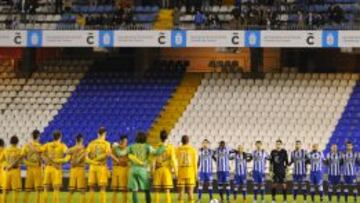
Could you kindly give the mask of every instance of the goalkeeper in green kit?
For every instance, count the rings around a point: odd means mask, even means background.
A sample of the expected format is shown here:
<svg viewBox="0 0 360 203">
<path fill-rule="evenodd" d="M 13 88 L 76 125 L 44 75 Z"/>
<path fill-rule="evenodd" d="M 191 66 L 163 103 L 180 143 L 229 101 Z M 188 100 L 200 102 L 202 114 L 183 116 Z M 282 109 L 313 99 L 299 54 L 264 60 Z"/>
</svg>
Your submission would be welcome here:
<svg viewBox="0 0 360 203">
<path fill-rule="evenodd" d="M 138 198 L 137 193 L 140 189 L 145 192 L 146 203 L 151 203 L 150 188 L 150 174 L 149 176 L 150 161 L 149 160 L 151 155 L 160 155 L 165 152 L 166 148 L 164 145 L 160 145 L 156 150 L 148 144 L 146 143 L 147 135 L 143 132 L 138 132 L 136 138 L 135 143 L 128 147 L 127 150 L 115 150 L 116 155 L 123 156 L 127 154 L 130 161 L 131 166 L 129 172 L 128 185 L 128 189 L 132 191 L 133 203 L 138 203 Z"/>
</svg>

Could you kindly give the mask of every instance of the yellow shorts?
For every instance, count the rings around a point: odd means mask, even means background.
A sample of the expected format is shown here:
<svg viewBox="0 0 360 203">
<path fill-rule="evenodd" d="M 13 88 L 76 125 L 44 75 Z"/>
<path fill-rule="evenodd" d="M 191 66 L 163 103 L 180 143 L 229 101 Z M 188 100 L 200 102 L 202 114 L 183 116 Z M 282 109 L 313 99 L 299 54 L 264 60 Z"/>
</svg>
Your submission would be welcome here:
<svg viewBox="0 0 360 203">
<path fill-rule="evenodd" d="M 156 189 L 172 189 L 173 187 L 173 181 L 172 174 L 170 169 L 166 167 L 161 167 L 157 169 L 156 169 L 153 174 L 153 187 Z"/>
<path fill-rule="evenodd" d="M 46 166 L 44 172 L 44 186 L 61 187 L 62 185 L 62 170 L 61 168 L 57 168 L 53 166 Z"/>
<path fill-rule="evenodd" d="M 83 167 L 74 167 L 70 169 L 69 184 L 68 188 L 70 189 L 68 190 L 73 190 L 77 189 L 78 190 L 82 190 L 86 189 L 86 183 L 85 168 Z"/>
<path fill-rule="evenodd" d="M 177 182 L 177 186 L 180 187 L 191 187 L 196 185 L 196 179 L 195 175 L 183 174 L 180 172 L 179 173 Z"/>
<path fill-rule="evenodd" d="M 26 171 L 25 186 L 25 191 L 29 191 L 34 189 L 38 189 L 37 190 L 41 189 L 43 185 L 43 181 L 42 176 L 43 172 L 41 166 L 29 166 Z"/>
<path fill-rule="evenodd" d="M 128 173 L 129 169 L 128 167 L 118 166 L 114 166 L 112 172 L 111 186 L 113 190 L 118 190 L 123 191 L 127 190 L 128 180 Z"/>
<path fill-rule="evenodd" d="M 94 185 L 103 186 L 107 186 L 108 180 L 108 171 L 106 165 L 102 166 L 91 165 L 89 169 L 88 180 L 88 185 L 91 186 L 96 186 Z"/>
<path fill-rule="evenodd" d="M 12 169 L 8 171 L 3 171 L 3 186 L 2 184 L 3 190 L 10 190 L 19 191 L 22 189 L 21 176 L 21 170 L 19 169 Z"/>
</svg>

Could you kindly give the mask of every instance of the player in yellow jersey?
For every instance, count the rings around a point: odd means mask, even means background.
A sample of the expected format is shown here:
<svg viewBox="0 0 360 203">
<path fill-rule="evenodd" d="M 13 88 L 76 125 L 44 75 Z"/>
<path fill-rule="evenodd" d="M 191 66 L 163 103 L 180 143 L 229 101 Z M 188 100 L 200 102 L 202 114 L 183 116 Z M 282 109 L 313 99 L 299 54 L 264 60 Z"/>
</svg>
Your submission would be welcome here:
<svg viewBox="0 0 360 203">
<path fill-rule="evenodd" d="M 0 189 L 2 192 L 3 180 L 3 162 L 5 161 L 1 160 L 0 161 Z M 0 157 L 2 157 L 4 151 L 5 143 L 3 139 L 0 139 Z"/>
<path fill-rule="evenodd" d="M 60 203 L 60 189 L 62 185 L 62 165 L 69 161 L 70 157 L 66 153 L 68 149 L 66 145 L 61 142 L 62 134 L 60 131 L 55 131 L 53 134 L 53 141 L 46 144 L 42 148 L 42 157 L 44 161 L 45 165 L 44 176 L 44 203 L 48 203 L 48 192 L 52 186 L 53 192 L 53 203 Z"/>
<path fill-rule="evenodd" d="M 158 156 L 155 157 L 152 170 L 153 172 L 153 187 L 155 191 L 155 203 L 160 203 L 160 193 L 161 189 L 165 190 L 166 194 L 166 203 L 171 203 L 171 195 L 170 191 L 173 187 L 173 173 L 175 177 L 177 174 L 177 164 L 175 151 L 174 147 L 170 144 L 166 143 L 168 139 L 168 135 L 166 131 L 161 131 L 160 134 L 160 138 L 163 145 L 166 146 L 166 151 L 162 154 Z"/>
<path fill-rule="evenodd" d="M 76 145 L 71 148 L 67 151 L 67 153 L 70 157 L 70 163 L 71 165 L 69 182 L 68 190 L 69 188 L 68 198 L 67 202 L 70 203 L 72 202 L 73 193 L 78 190 L 81 194 L 81 196 L 80 203 L 85 203 L 86 201 L 86 196 L 85 192 L 86 188 L 85 164 L 86 156 L 86 150 L 83 144 L 84 139 L 82 134 L 78 134 L 76 137 Z"/>
<path fill-rule="evenodd" d="M 108 181 L 108 170 L 106 162 L 107 157 L 111 156 L 111 147 L 110 143 L 106 141 L 106 137 L 107 133 L 105 128 L 101 127 L 98 131 L 98 138 L 92 141 L 88 146 L 86 150 L 87 154 L 87 162 L 90 164 L 88 177 L 89 193 L 90 191 L 89 198 L 89 202 L 94 203 L 95 197 L 95 187 L 97 184 L 100 188 L 100 203 L 106 203 L 106 188 Z M 114 157 L 112 158 L 116 161 L 119 161 Z"/>
<path fill-rule="evenodd" d="M 189 198 L 189 201 L 192 202 L 194 201 L 194 188 L 196 183 L 197 171 L 197 158 L 198 160 L 196 149 L 189 144 L 189 137 L 185 134 L 181 139 L 182 146 L 178 147 L 176 151 L 176 154 L 178 162 L 178 183 L 177 181 L 179 192 L 179 201 L 182 202 L 183 200 L 184 193 L 186 187 Z"/>
<path fill-rule="evenodd" d="M 26 166 L 25 190 L 24 203 L 29 203 L 30 193 L 31 191 L 35 190 L 36 192 L 36 203 L 40 203 L 41 199 L 41 192 L 43 187 L 42 180 L 43 171 L 42 170 L 42 162 L 41 155 L 39 152 L 41 145 L 39 141 L 40 137 L 40 133 L 37 129 L 32 132 L 32 139 L 29 143 L 25 144 L 22 150 L 22 155 L 24 158 L 24 162 Z"/>
<path fill-rule="evenodd" d="M 113 192 L 113 197 L 112 201 L 113 203 L 117 203 L 118 201 L 118 194 L 121 190 L 122 194 L 122 201 L 123 203 L 127 203 L 127 192 L 128 176 L 129 166 L 128 162 L 129 160 L 127 155 L 123 156 L 121 156 L 117 155 L 116 150 L 127 150 L 128 140 L 127 136 L 123 134 L 120 138 L 120 140 L 119 144 L 114 144 L 112 151 L 113 155 L 118 159 L 118 162 L 113 160 L 113 167 L 112 174 L 111 185 Z"/>
<path fill-rule="evenodd" d="M 10 146 L 5 149 L 1 157 L 0 158 L 1 161 L 4 161 L 3 168 L 4 166 L 3 177 L 3 192 L 2 203 L 7 203 L 9 202 L 7 198 L 8 194 L 8 193 L 11 189 L 13 192 L 13 203 L 18 203 L 19 201 L 19 192 L 20 192 L 22 188 L 21 181 L 21 172 L 20 167 L 22 159 L 21 149 L 17 146 L 19 142 L 19 140 L 17 136 L 12 136 L 10 139 Z"/>
</svg>

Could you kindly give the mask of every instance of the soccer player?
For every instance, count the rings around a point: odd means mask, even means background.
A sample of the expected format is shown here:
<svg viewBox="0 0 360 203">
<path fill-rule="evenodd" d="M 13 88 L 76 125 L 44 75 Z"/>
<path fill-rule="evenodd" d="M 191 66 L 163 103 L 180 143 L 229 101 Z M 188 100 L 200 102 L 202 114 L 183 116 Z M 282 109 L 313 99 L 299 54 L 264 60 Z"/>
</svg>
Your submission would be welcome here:
<svg viewBox="0 0 360 203">
<path fill-rule="evenodd" d="M 213 176 L 212 178 L 213 169 L 212 162 L 213 164 L 214 153 L 215 152 L 210 149 L 209 148 L 210 142 L 206 139 L 202 141 L 202 146 L 199 151 L 198 164 L 198 170 L 199 168 L 198 177 L 198 200 L 200 203 L 202 196 L 203 190 L 206 183 L 208 185 L 208 189 L 210 200 L 214 199 L 213 198 Z"/>
<path fill-rule="evenodd" d="M 161 144 L 159 148 L 155 150 L 150 145 L 146 143 L 147 135 L 143 132 L 138 132 L 136 136 L 135 144 L 128 147 L 127 150 L 121 151 L 117 150 L 116 153 L 119 156 L 123 156 L 127 154 L 131 165 L 128 176 L 128 189 L 132 191 L 133 203 L 137 203 L 139 202 L 137 194 L 140 189 L 145 192 L 146 203 L 151 203 L 150 186 L 150 178 L 148 173 L 149 163 L 149 159 L 151 155 L 156 155 L 156 156 L 160 155 L 166 151 L 166 147 Z"/>
<path fill-rule="evenodd" d="M 265 194 L 265 177 L 266 163 L 269 158 L 269 156 L 267 152 L 266 153 L 264 149 L 262 149 L 262 142 L 258 140 L 255 144 L 256 148 L 252 155 L 253 159 L 253 171 L 254 191 L 254 199 L 257 203 L 257 197 L 259 192 L 261 195 L 261 199 L 263 203 L 266 201 L 264 200 Z"/>
<path fill-rule="evenodd" d="M 106 139 L 107 132 L 105 128 L 101 127 L 98 131 L 98 138 L 90 142 L 86 150 L 87 155 L 86 159 L 89 164 L 88 180 L 89 192 L 89 202 L 94 203 L 95 199 L 95 187 L 96 185 L 100 187 L 100 203 L 106 203 L 106 188 L 108 181 L 108 171 L 106 161 L 108 156 L 111 156 L 111 145 Z M 113 158 L 115 160 L 117 159 Z"/>
<path fill-rule="evenodd" d="M 222 202 L 224 200 L 223 193 L 225 189 L 226 195 L 226 199 L 229 203 L 230 199 L 230 190 L 231 192 L 230 183 L 230 157 L 233 152 L 232 151 L 232 150 L 227 147 L 226 146 L 225 141 L 220 141 L 219 146 L 215 151 L 215 156 L 217 168 L 217 173 L 218 189 L 220 196 Z"/>
<path fill-rule="evenodd" d="M 68 149 L 66 145 L 61 142 L 62 134 L 60 131 L 55 131 L 53 134 L 53 141 L 43 145 L 42 149 L 42 158 L 45 164 L 44 175 L 44 203 L 48 203 L 48 192 L 52 186 L 53 192 L 53 203 L 60 203 L 60 189 L 62 185 L 62 165 L 69 161 L 70 157 L 66 153 Z"/>
<path fill-rule="evenodd" d="M 113 203 L 117 203 L 118 201 L 118 193 L 122 191 L 122 201 L 123 203 L 127 203 L 127 193 L 128 175 L 129 167 L 127 154 L 122 156 L 119 155 L 115 152 L 118 151 L 122 152 L 127 150 L 128 142 L 128 138 L 125 134 L 120 137 L 120 141 L 119 144 L 117 144 L 113 145 L 112 154 L 116 157 L 118 161 L 113 161 L 113 167 L 111 185 L 113 192 L 113 197 L 112 201 Z"/>
<path fill-rule="evenodd" d="M 251 154 L 244 152 L 244 147 L 241 145 L 239 145 L 235 155 L 235 169 L 234 188 L 234 198 L 236 202 L 237 198 L 238 189 L 241 187 L 243 198 L 243 202 L 246 202 L 247 198 L 247 162 L 250 162 L 252 159 Z"/>
<path fill-rule="evenodd" d="M 322 152 L 317 148 L 319 148 L 318 144 L 313 144 L 312 146 L 312 150 L 308 155 L 308 159 L 311 165 L 310 178 L 310 189 L 311 199 L 313 203 L 315 202 L 315 187 L 317 187 L 320 194 L 320 201 L 323 202 L 323 166 L 324 156 Z"/>
<path fill-rule="evenodd" d="M 178 171 L 177 162 L 176 158 L 175 149 L 172 145 L 167 143 L 168 135 L 166 131 L 160 131 L 160 138 L 162 145 L 166 147 L 166 151 L 160 155 L 155 157 L 153 168 L 153 186 L 155 193 L 155 203 L 160 203 L 160 193 L 161 189 L 165 190 L 166 195 L 166 199 L 165 203 L 171 203 L 171 195 L 170 191 L 173 187 L 173 175 L 174 173 L 176 178 Z"/>
<path fill-rule="evenodd" d="M 3 192 L 2 203 L 8 203 L 8 193 L 11 189 L 13 192 L 13 203 L 18 203 L 19 201 L 19 191 L 20 193 L 22 187 L 21 182 L 21 173 L 20 168 L 21 162 L 23 157 L 22 156 L 21 149 L 17 146 L 19 142 L 19 140 L 17 136 L 12 136 L 10 139 L 10 146 L 5 149 L 4 150 L 1 157 L 0 158 L 0 162 L 3 162 L 4 171 L 3 172 L 3 185 Z"/>
<path fill-rule="evenodd" d="M 357 176 L 357 172 L 358 156 L 353 150 L 353 145 L 351 142 L 347 142 L 346 145 L 346 152 L 343 153 L 343 162 L 344 160 L 343 167 L 343 171 L 345 187 L 344 192 L 345 198 L 345 202 L 348 203 L 349 190 L 352 186 L 353 190 L 354 202 L 358 202 L 357 201 L 358 192 L 356 182 Z"/>
<path fill-rule="evenodd" d="M 198 160 L 196 149 L 189 144 L 189 138 L 187 135 L 183 135 L 181 139 L 182 146 L 178 147 L 176 153 L 179 167 L 178 170 L 178 183 L 177 181 L 179 192 L 179 196 L 178 198 L 179 202 L 183 202 L 183 198 L 185 190 L 186 188 L 188 194 L 189 202 L 193 202 L 194 200 L 194 191 L 193 191 L 196 183 L 197 171 L 197 166 Z"/>
<path fill-rule="evenodd" d="M 284 203 L 286 203 L 287 199 L 287 186 L 285 181 L 286 175 L 287 167 L 289 164 L 287 151 L 283 148 L 282 147 L 282 141 L 277 139 L 276 144 L 276 149 L 272 150 L 270 156 L 270 169 L 273 175 L 272 194 L 272 202 L 275 203 L 276 201 L 276 193 L 277 187 L 281 186 L 282 188 L 283 199 Z"/>
<path fill-rule="evenodd" d="M 328 171 L 328 184 L 329 182 L 328 189 L 328 194 L 329 200 L 331 203 L 332 199 L 332 195 L 335 188 L 336 189 L 337 201 L 338 202 L 340 202 L 341 185 L 341 172 L 342 158 L 342 154 L 339 152 L 336 144 L 331 145 L 331 151 L 328 155 L 327 153 L 325 160 L 325 164 L 327 165 Z"/>
<path fill-rule="evenodd" d="M 86 187 L 85 165 L 86 157 L 86 150 L 84 144 L 83 145 L 84 138 L 82 134 L 78 134 L 75 139 L 76 141 L 76 145 L 71 148 L 67 151 L 67 153 L 70 157 L 70 161 L 71 167 L 70 171 L 69 184 L 68 189 L 69 189 L 67 202 L 70 203 L 72 202 L 73 193 L 78 190 L 81 194 L 80 203 L 85 203 L 86 201 L 86 193 L 85 195 Z"/>
<path fill-rule="evenodd" d="M 39 153 L 40 148 L 41 150 L 41 145 L 39 141 L 40 139 L 40 133 L 37 129 L 32 132 L 32 139 L 29 143 L 25 144 L 22 150 L 22 155 L 24 158 L 24 162 L 26 166 L 25 190 L 24 203 L 29 203 L 30 194 L 30 190 L 31 191 L 35 189 L 36 193 L 36 203 L 40 203 L 41 199 L 41 192 L 43 189 L 42 178 L 43 174 L 42 167 L 42 162 L 41 153 Z"/>
<path fill-rule="evenodd" d="M 306 168 L 307 160 L 307 151 L 303 149 L 301 149 L 302 145 L 301 141 L 297 140 L 295 146 L 295 150 L 291 152 L 291 160 L 289 165 L 293 164 L 293 199 L 295 202 L 300 191 L 302 191 L 305 203 L 306 203 L 307 197 L 307 192 L 306 181 L 305 183 L 307 172 Z"/>
</svg>

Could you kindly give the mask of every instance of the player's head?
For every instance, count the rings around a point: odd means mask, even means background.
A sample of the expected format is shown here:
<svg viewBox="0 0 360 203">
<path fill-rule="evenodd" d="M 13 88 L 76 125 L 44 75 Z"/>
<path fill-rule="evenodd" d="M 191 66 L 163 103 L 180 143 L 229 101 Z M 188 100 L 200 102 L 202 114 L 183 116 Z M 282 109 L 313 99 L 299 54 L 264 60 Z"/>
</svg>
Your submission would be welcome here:
<svg viewBox="0 0 360 203">
<path fill-rule="evenodd" d="M 205 139 L 202 141 L 202 147 L 204 148 L 208 148 L 210 143 L 209 140 Z"/>
<path fill-rule="evenodd" d="M 120 145 L 125 147 L 126 146 L 128 145 L 128 136 L 124 134 L 120 136 Z"/>
<path fill-rule="evenodd" d="M 34 130 L 32 133 L 32 139 L 36 141 L 40 139 L 40 131 L 38 130 Z"/>
<path fill-rule="evenodd" d="M 75 140 L 76 138 L 76 143 L 79 144 L 83 144 L 84 138 L 82 134 L 80 133 L 76 136 Z"/>
<path fill-rule="evenodd" d="M 135 138 L 136 143 L 138 143 L 142 144 L 146 143 L 147 139 L 147 137 L 146 133 L 142 132 L 138 132 L 136 136 L 136 140 Z"/>
<path fill-rule="evenodd" d="M 332 144 L 331 147 L 331 151 L 333 152 L 337 152 L 338 151 L 338 147 L 337 144 Z"/>
<path fill-rule="evenodd" d="M 10 140 L 10 144 L 14 146 L 16 146 L 19 142 L 19 140 L 17 136 L 15 135 L 11 137 Z"/>
<path fill-rule="evenodd" d="M 223 140 L 219 142 L 219 146 L 220 148 L 224 148 L 226 145 L 225 140 L 224 142 Z"/>
<path fill-rule="evenodd" d="M 282 139 L 281 141 L 280 139 L 276 141 L 276 148 L 277 150 L 281 149 L 282 145 Z"/>
<path fill-rule="evenodd" d="M 162 130 L 160 133 L 160 139 L 162 143 L 163 141 L 163 143 L 167 141 L 168 139 L 168 132 L 167 134 L 166 130 Z"/>
<path fill-rule="evenodd" d="M 312 145 L 312 150 L 314 151 L 318 151 L 319 147 L 319 145 L 315 143 L 315 144 Z"/>
<path fill-rule="evenodd" d="M 302 144 L 300 140 L 297 140 L 295 143 L 295 149 L 297 150 L 301 149 Z"/>
<path fill-rule="evenodd" d="M 0 139 L 0 148 L 1 148 L 5 147 L 5 143 L 3 139 Z"/>
<path fill-rule="evenodd" d="M 244 152 L 244 148 L 243 145 L 238 145 L 238 149 L 237 147 L 238 152 L 240 152 L 240 153 Z"/>
<path fill-rule="evenodd" d="M 189 142 L 189 136 L 185 135 L 183 135 L 181 139 L 181 143 L 184 145 L 188 144 Z"/>
<path fill-rule="evenodd" d="M 260 150 L 262 147 L 262 142 L 259 140 L 258 139 L 255 143 L 256 149 Z"/>
<path fill-rule="evenodd" d="M 352 151 L 353 150 L 353 146 L 352 142 L 348 141 L 347 143 L 346 141 L 346 150 L 348 151 Z"/>
<path fill-rule="evenodd" d="M 106 138 L 107 132 L 105 128 L 106 127 L 100 127 L 98 131 L 98 137 L 101 138 Z"/>
<path fill-rule="evenodd" d="M 53 136 L 53 140 L 56 141 L 60 141 L 62 136 L 62 134 L 59 130 L 55 130 L 57 131 L 54 131 Z"/>
</svg>

